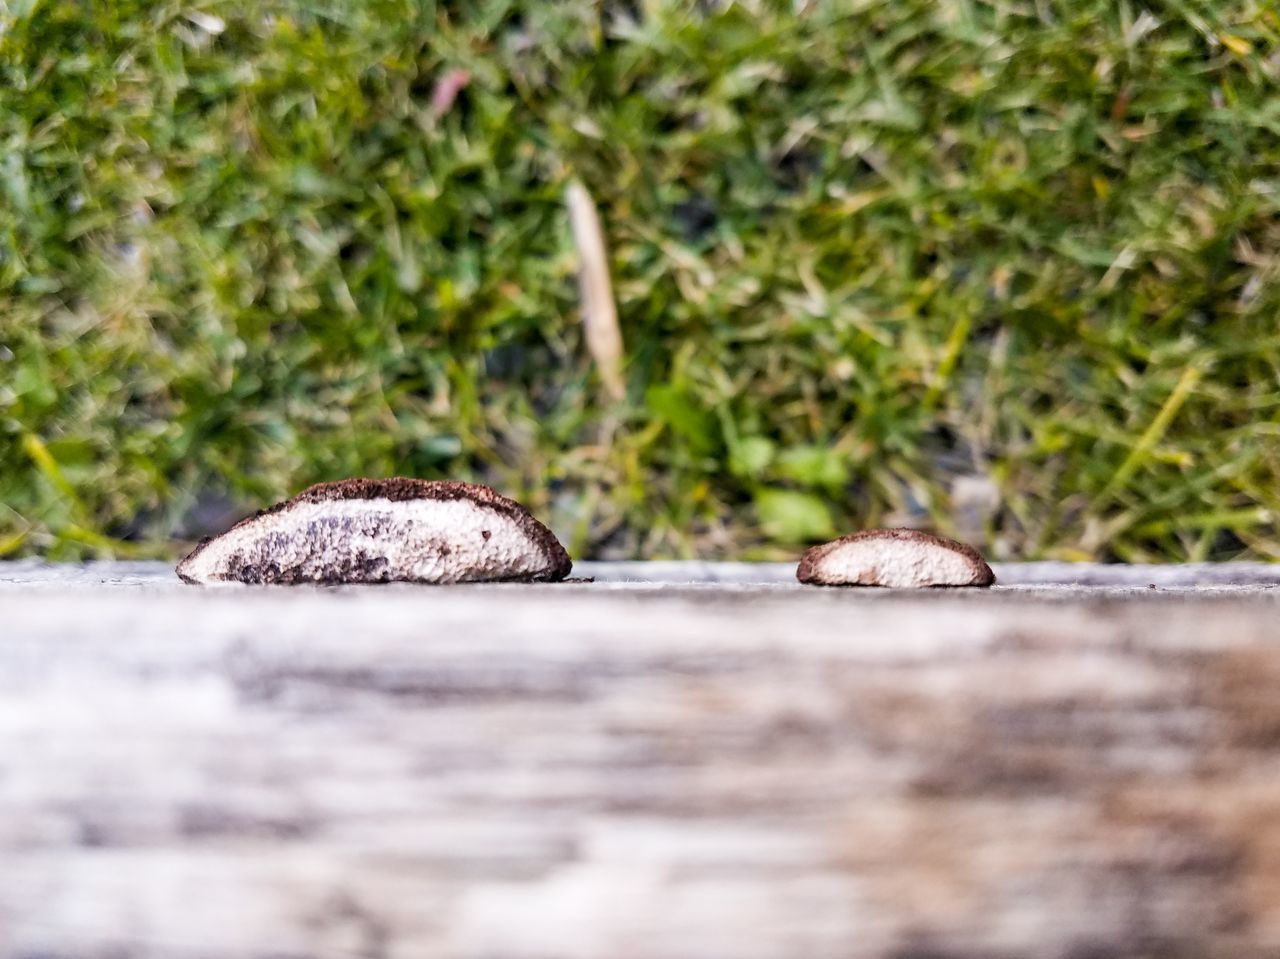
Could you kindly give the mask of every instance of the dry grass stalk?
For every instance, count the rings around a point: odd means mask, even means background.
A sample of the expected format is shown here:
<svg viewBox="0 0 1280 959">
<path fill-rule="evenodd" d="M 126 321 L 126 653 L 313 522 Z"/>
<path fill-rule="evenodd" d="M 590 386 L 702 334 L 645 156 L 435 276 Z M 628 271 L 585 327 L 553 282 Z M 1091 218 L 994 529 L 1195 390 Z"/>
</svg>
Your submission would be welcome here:
<svg viewBox="0 0 1280 959">
<path fill-rule="evenodd" d="M 621 400 L 626 393 L 622 374 L 623 344 L 610 280 L 606 245 L 598 213 L 590 194 L 580 182 L 574 181 L 568 187 L 566 198 L 574 240 L 579 256 L 579 275 L 582 303 L 582 314 L 587 348 L 597 366 L 606 391 L 614 400 Z"/>
</svg>

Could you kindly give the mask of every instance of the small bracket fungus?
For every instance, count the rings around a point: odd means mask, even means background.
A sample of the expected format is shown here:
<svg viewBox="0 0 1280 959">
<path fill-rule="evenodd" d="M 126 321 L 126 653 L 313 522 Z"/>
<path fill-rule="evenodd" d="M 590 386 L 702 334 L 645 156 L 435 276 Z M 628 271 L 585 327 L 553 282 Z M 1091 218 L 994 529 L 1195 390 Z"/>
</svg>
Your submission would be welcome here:
<svg viewBox="0 0 1280 959">
<path fill-rule="evenodd" d="M 809 549 L 802 557 L 797 570 L 797 578 L 803 583 L 832 586 L 877 586 L 895 588 L 909 588 L 955 586 L 990 586 L 995 580 L 992 570 L 979 554 L 970 546 L 913 529 L 878 529 L 854 533 Z"/>
<path fill-rule="evenodd" d="M 385 480 L 355 479 L 316 485 L 237 524 L 221 535 L 203 542 L 177 566 L 177 575 L 188 583 L 232 582 L 262 584 L 419 582 L 432 584 L 502 581 L 557 581 L 566 578 L 573 564 L 555 535 L 518 503 L 482 485 L 394 478 Z"/>
</svg>

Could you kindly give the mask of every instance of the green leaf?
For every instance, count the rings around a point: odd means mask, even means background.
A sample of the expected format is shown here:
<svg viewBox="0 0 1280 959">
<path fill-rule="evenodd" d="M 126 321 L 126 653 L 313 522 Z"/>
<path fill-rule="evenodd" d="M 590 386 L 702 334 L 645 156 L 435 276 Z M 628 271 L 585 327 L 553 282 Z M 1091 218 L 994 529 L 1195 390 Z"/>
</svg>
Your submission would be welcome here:
<svg viewBox="0 0 1280 959">
<path fill-rule="evenodd" d="M 835 535 L 833 521 L 826 503 L 820 498 L 811 494 L 779 489 L 760 489 L 754 495 L 757 514 L 764 530 L 772 539 L 788 542 L 801 542 L 828 539 Z"/>
<path fill-rule="evenodd" d="M 776 448 L 774 443 L 765 437 L 757 436 L 749 436 L 737 443 L 730 455 L 730 471 L 737 477 L 749 479 L 759 477 L 773 460 Z"/>
<path fill-rule="evenodd" d="M 686 440 L 694 451 L 703 454 L 711 452 L 715 446 L 715 423 L 709 412 L 700 406 L 683 390 L 673 385 L 651 386 L 646 392 L 646 406 L 677 435 Z"/>
<path fill-rule="evenodd" d="M 776 470 L 780 476 L 810 487 L 839 488 L 849 480 L 849 466 L 844 457 L 836 451 L 827 447 L 813 446 L 800 446 L 784 451 L 778 459 Z"/>
</svg>

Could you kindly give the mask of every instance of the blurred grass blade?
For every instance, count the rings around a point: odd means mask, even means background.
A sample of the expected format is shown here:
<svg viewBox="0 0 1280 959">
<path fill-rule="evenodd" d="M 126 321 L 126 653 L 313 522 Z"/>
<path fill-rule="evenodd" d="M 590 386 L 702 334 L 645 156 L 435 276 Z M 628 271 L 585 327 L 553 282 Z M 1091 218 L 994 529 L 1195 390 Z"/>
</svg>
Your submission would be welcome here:
<svg viewBox="0 0 1280 959">
<path fill-rule="evenodd" d="M 1124 486 L 1144 459 L 1165 433 L 1188 396 L 1203 375 L 1199 366 L 1188 366 L 1164 403 L 1126 458 L 1095 500 L 1095 508 L 1104 503 L 1118 490 Z"/>
<path fill-rule="evenodd" d="M 83 515 L 83 507 L 75 489 L 62 472 L 56 461 L 42 440 L 34 434 L 28 433 L 22 436 L 22 446 L 38 470 L 55 489 L 69 500 L 78 515 Z"/>
<path fill-rule="evenodd" d="M 608 268 L 607 252 L 600 220 L 594 202 L 586 189 L 580 182 L 574 181 L 567 187 L 566 198 L 572 231 L 579 258 L 579 276 L 582 305 L 582 316 L 587 347 L 597 367 L 606 390 L 613 399 L 620 400 L 626 395 L 622 374 L 623 346 Z"/>
<path fill-rule="evenodd" d="M 8 536 L 0 537 L 0 558 L 15 552 L 22 546 L 29 536 L 29 530 L 23 530 Z"/>
<path fill-rule="evenodd" d="M 69 513 L 77 519 L 64 524 L 54 525 L 54 529 L 59 535 L 94 548 L 101 556 L 124 556 L 128 558 L 155 557 L 166 554 L 164 544 L 136 544 L 124 542 L 93 529 L 89 511 L 41 438 L 29 433 L 22 436 L 22 446 L 38 470 L 55 489 L 67 499 Z M 21 530 L 18 534 L 0 539 L 0 557 L 19 548 L 29 533 Z"/>
</svg>

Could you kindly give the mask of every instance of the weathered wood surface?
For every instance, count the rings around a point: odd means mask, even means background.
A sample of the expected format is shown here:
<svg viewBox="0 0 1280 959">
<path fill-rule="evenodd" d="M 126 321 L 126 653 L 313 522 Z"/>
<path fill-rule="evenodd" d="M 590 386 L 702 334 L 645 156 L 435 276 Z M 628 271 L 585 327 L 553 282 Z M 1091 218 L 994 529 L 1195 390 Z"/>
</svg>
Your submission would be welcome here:
<svg viewBox="0 0 1280 959">
<path fill-rule="evenodd" d="M 993 563 L 999 589 L 1038 589 L 1059 592 L 1083 585 L 1112 591 L 1151 586 L 1202 592 L 1216 590 L 1259 592 L 1280 584 L 1280 564 L 1248 563 L 1204 563 L 1165 565 L 1125 565 L 1086 563 L 1038 562 L 1030 563 Z M 575 563 L 572 574 L 575 579 L 591 578 L 597 586 L 610 589 L 625 588 L 649 589 L 674 585 L 719 588 L 738 585 L 754 588 L 782 586 L 809 591 L 796 581 L 796 564 L 686 561 L 588 562 Z M 171 564 L 133 561 L 60 564 L 37 560 L 0 562 L 0 590 L 57 590 L 88 587 L 189 589 L 178 580 Z M 868 592 L 863 598 L 885 594 Z"/>
<path fill-rule="evenodd" d="M 1106 957 L 1272 957 L 1280 955 L 1280 631 L 1270 569 L 1117 571 L 1118 591 L 1053 586 L 910 595 L 744 585 L 611 588 L 610 584 L 341 590 L 201 590 L 171 585 L 153 566 L 96 567 L 78 577 L 17 566 L 0 569 L 0 755 L 0 955 L 29 957 L 316 957 L 887 959 L 1102 959 Z M 600 568 L 605 578 L 640 578 L 643 570 Z M 739 579 L 779 582 L 759 569 Z"/>
</svg>

